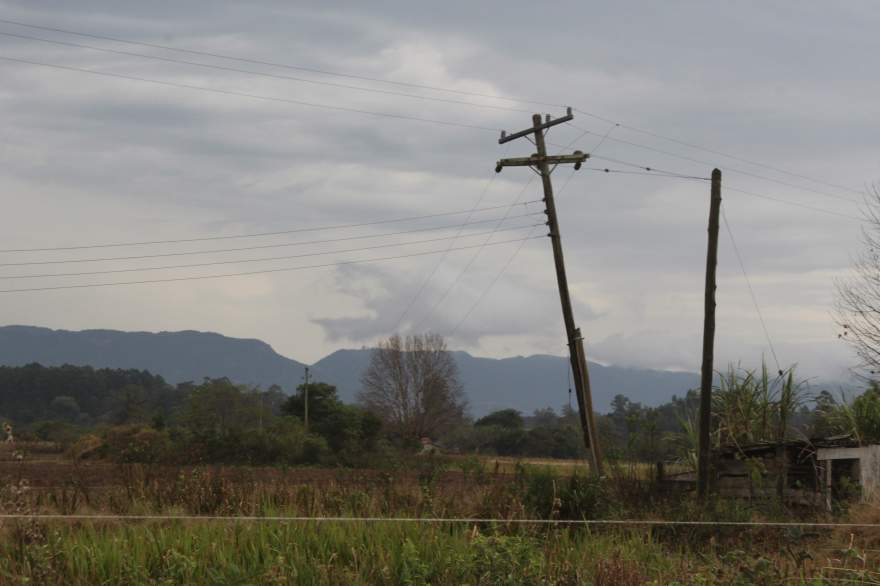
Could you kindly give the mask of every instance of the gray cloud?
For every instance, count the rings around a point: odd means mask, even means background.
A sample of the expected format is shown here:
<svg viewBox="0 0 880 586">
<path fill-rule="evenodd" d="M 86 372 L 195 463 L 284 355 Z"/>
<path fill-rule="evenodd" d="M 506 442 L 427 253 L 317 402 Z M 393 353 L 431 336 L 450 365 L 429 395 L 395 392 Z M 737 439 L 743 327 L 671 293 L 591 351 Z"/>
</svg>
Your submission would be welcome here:
<svg viewBox="0 0 880 586">
<path fill-rule="evenodd" d="M 496 93 L 572 105 L 625 122 L 855 188 L 880 177 L 878 82 L 872 68 L 880 16 L 871 2 L 851 2 L 839 7 L 788 7 L 758 2 L 725 5 L 632 3 L 589 6 L 574 1 L 553 5 L 554 18 L 536 19 L 533 3 L 514 3 L 481 16 L 471 3 L 449 2 L 423 7 L 401 2 L 312 4 L 280 2 L 68 2 L 0 1 L 7 17 L 164 44 L 490 94 Z M 350 223 L 469 209 L 483 192 L 497 158 L 532 151 L 524 140 L 502 150 L 493 132 L 425 124 L 166 87 L 2 62 L 4 82 L 0 103 L 6 125 L 0 159 L 0 197 L 5 205 L 0 248 L 217 235 Z M 583 171 L 572 179 L 558 201 L 577 316 L 596 358 L 621 364 L 692 369 L 698 367 L 707 193 L 705 182 Z M 223 280 L 4 296 L 0 321 L 71 328 L 204 329 L 265 340 L 284 353 L 309 362 L 343 344 L 364 344 L 393 331 L 402 310 L 437 260 L 433 257 Z M 858 223 L 727 190 L 724 205 L 781 360 L 800 363 L 809 375 L 837 376 L 852 358 L 837 340 L 829 314 L 834 276 L 844 274 L 858 246 Z M 235 91 L 515 130 L 528 124 L 528 113 L 480 109 L 224 72 L 2 38 L 4 55 Z M 484 355 L 564 353 L 557 295 L 547 242 L 530 242 L 456 334 L 451 344 Z M 858 216 L 858 195 L 618 127 L 596 155 L 705 177 L 714 164 L 724 168 L 724 185 Z M 507 245 L 487 248 L 433 314 L 424 317 L 471 257 L 469 250 L 449 255 L 403 325 L 450 333 L 514 250 Z M 767 346 L 728 238 L 722 233 L 719 299 L 719 359 L 755 361 Z M 511 203 L 530 176 L 526 170 L 506 169 L 485 193 L 482 206 Z M 426 95 L 434 93 L 237 63 L 236 67 Z M 388 232 L 381 226 L 259 240 L 268 243 Z M 104 46 L 118 45 L 2 25 L 4 30 Z M 307 259 L 243 264 L 232 269 L 283 268 L 313 263 Z M 758 179 L 748 173 L 852 198 L 853 203 Z M 327 263 L 392 254 L 379 251 L 324 255 Z M 609 124 L 578 113 L 576 124 L 603 135 Z M 564 145 L 581 134 L 576 128 L 554 129 L 552 142 Z M 697 163 L 615 141 L 632 141 L 709 163 Z M 324 244 L 289 250 L 323 252 L 353 247 Z M 445 97 L 505 106 L 520 105 L 441 93 Z M 592 149 L 599 140 L 590 134 L 571 148 Z M 588 166 L 631 169 L 597 157 Z M 72 254 L 25 256 L 37 260 L 78 257 Z M 425 221 L 393 225 L 401 230 L 432 225 Z M 156 278 L 180 275 L 182 270 L 144 273 Z M 225 65 L 230 62 L 191 56 L 184 58 Z M 559 170 L 555 183 L 560 189 L 569 171 Z M 179 57 L 156 49 L 119 48 Z M 244 253 L 201 259 L 252 258 Z M 522 197 L 538 197 L 534 183 Z M 0 254 L 0 263 L 23 257 Z"/>
</svg>

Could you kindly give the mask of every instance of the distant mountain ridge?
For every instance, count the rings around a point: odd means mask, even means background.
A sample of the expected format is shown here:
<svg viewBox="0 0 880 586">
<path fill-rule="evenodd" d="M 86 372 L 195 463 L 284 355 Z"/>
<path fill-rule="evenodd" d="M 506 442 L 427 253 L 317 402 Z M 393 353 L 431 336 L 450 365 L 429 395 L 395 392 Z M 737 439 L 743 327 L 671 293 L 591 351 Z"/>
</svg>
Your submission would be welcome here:
<svg viewBox="0 0 880 586">
<path fill-rule="evenodd" d="M 201 380 L 205 377 L 226 377 L 238 383 L 266 387 L 277 384 L 289 392 L 302 381 L 305 364 L 280 355 L 261 340 L 232 338 L 214 333 L 191 331 L 169 332 L 125 332 L 105 329 L 70 331 L 28 326 L 0 326 L 0 365 L 16 366 L 36 362 L 49 366 L 67 364 L 148 370 L 172 383 Z M 497 409 L 514 408 L 526 413 L 548 406 L 558 408 L 569 401 L 567 359 L 555 356 L 539 355 L 498 359 L 475 357 L 465 352 L 453 352 L 473 415 L 480 416 Z M 635 401 L 652 406 L 665 402 L 675 395 L 681 396 L 699 384 L 698 374 L 606 366 L 590 362 L 590 372 L 595 408 L 601 412 L 608 411 L 613 395 L 622 394 Z M 354 401 L 358 390 L 360 376 L 369 361 L 370 349 L 336 351 L 315 363 L 312 368 L 313 379 L 336 385 L 344 402 Z"/>
<path fill-rule="evenodd" d="M 98 367 L 142 369 L 160 375 L 171 383 L 190 381 L 200 382 L 205 376 L 216 377 L 226 376 L 239 383 L 266 386 L 277 383 L 286 388 L 293 388 L 301 379 L 305 365 L 277 354 L 267 343 L 258 340 L 231 338 L 214 333 L 191 331 L 167 332 L 126 332 L 102 329 L 77 331 L 57 330 L 28 326 L 0 326 L 0 364 L 13 366 L 36 362 L 49 366 L 68 364 Z"/>
</svg>

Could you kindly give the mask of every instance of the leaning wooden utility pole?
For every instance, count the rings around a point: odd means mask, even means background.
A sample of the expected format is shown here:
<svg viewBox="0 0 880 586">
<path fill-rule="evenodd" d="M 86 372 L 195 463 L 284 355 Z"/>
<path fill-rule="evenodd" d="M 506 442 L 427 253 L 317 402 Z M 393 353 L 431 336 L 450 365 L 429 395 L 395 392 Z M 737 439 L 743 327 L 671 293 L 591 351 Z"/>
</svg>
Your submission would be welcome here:
<svg viewBox="0 0 880 586">
<path fill-rule="evenodd" d="M 309 367 L 305 365 L 304 384 L 303 388 L 304 392 L 304 425 L 305 433 L 308 433 L 309 427 L 309 386 L 310 382 L 309 375 Z"/>
<path fill-rule="evenodd" d="M 546 155 L 545 130 L 573 119 L 572 109 L 568 107 L 567 116 L 551 120 L 549 115 L 542 121 L 541 114 L 533 114 L 532 127 L 509 135 L 502 131 L 499 145 L 519 138 L 533 136 L 537 153 L 527 157 L 502 159 L 497 162 L 496 173 L 508 166 L 527 166 L 537 171 L 541 177 L 543 185 L 545 209 L 553 251 L 558 285 L 570 356 L 571 367 L 577 393 L 580 419 L 592 473 L 601 475 L 602 463 L 593 411 L 589 378 L 582 337 L 575 324 L 565 268 L 559 227 L 552 186 L 551 173 L 559 164 L 573 164 L 576 171 L 589 156 L 578 150 L 569 155 Z"/>
<path fill-rule="evenodd" d="M 708 495 L 710 468 L 710 444 L 713 367 L 714 354 L 716 273 L 717 263 L 720 206 L 721 206 L 721 170 L 714 169 L 711 177 L 710 208 L 708 230 L 708 246 L 705 279 L 705 296 L 703 342 L 703 354 L 702 358 L 699 425 L 698 468 L 698 495 L 702 500 Z"/>
</svg>

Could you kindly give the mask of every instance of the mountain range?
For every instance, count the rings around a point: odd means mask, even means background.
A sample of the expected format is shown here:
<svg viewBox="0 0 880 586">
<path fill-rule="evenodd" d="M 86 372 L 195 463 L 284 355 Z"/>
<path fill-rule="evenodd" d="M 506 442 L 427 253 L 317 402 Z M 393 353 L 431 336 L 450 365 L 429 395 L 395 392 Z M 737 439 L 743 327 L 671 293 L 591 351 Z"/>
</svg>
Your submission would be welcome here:
<svg viewBox="0 0 880 586">
<path fill-rule="evenodd" d="M 267 387 L 275 383 L 290 393 L 303 379 L 305 364 L 279 354 L 261 340 L 233 338 L 214 333 L 193 331 L 163 332 L 128 332 L 105 329 L 70 331 L 28 326 L 0 326 L 0 365 L 17 366 L 35 362 L 48 366 L 67 364 L 145 370 L 160 375 L 169 382 L 201 381 L 205 377 L 226 377 L 237 383 Z M 570 401 L 567 358 L 547 355 L 520 356 L 500 359 L 473 356 L 465 352 L 453 352 L 473 415 L 480 416 L 497 409 L 514 408 L 526 413 L 545 407 L 558 407 Z M 607 412 L 613 396 L 620 394 L 647 405 L 657 405 L 699 386 L 698 373 L 615 367 L 590 362 L 589 367 L 596 411 Z M 335 384 L 343 401 L 355 402 L 361 374 L 369 362 L 371 349 L 337 350 L 310 366 L 312 380 Z"/>
</svg>

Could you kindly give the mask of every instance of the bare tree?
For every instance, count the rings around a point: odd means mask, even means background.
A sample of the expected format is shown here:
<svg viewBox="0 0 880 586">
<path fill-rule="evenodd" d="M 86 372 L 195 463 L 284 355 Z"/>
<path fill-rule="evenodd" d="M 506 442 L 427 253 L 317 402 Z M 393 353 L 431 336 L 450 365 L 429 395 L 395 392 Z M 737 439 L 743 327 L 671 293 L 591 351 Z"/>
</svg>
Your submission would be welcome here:
<svg viewBox="0 0 880 586">
<path fill-rule="evenodd" d="M 405 339 L 395 335 L 382 342 L 373 350 L 370 362 L 361 379 L 362 388 L 358 397 L 363 406 L 383 420 L 387 428 L 407 438 L 435 437 L 462 419 L 466 408 L 466 400 L 458 376 L 456 364 L 442 336 L 434 334 L 408 336 Z"/>
<path fill-rule="evenodd" d="M 880 188 L 874 186 L 865 206 L 866 225 L 862 227 L 862 238 L 864 249 L 854 262 L 853 273 L 850 277 L 836 281 L 836 320 L 842 331 L 839 336 L 853 347 L 861 361 L 860 368 L 873 375 L 880 372 Z"/>
</svg>

